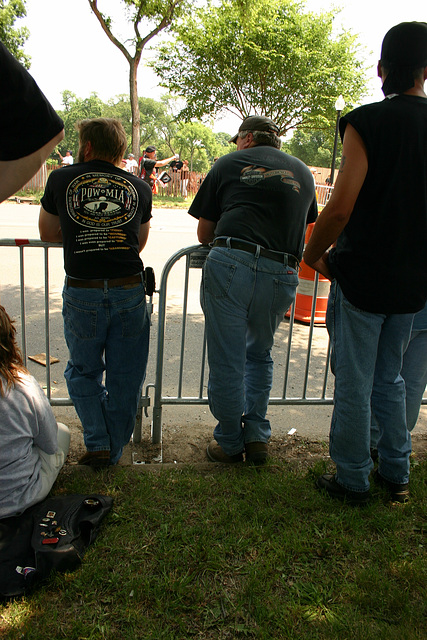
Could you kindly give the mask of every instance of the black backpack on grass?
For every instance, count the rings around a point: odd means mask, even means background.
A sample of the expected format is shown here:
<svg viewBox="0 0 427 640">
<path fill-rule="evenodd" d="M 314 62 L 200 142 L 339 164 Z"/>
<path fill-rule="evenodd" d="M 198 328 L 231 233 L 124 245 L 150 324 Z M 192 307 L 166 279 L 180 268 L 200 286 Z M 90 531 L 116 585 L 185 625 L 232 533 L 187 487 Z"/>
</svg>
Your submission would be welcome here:
<svg viewBox="0 0 427 640">
<path fill-rule="evenodd" d="M 22 515 L 0 519 L 0 599 L 10 598 L 29 593 L 54 570 L 63 572 L 76 569 L 80 564 L 87 548 L 97 537 L 101 522 L 112 507 L 113 501 L 110 497 L 96 494 L 84 495 L 77 494 L 49 497 L 28 509 Z"/>
</svg>

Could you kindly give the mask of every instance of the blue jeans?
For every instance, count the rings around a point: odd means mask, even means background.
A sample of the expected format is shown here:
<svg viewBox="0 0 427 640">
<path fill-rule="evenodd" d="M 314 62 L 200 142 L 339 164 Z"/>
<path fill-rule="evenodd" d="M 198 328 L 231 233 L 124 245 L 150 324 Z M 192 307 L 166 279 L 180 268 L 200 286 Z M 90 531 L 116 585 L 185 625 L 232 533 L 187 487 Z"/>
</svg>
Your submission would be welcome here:
<svg viewBox="0 0 427 640">
<path fill-rule="evenodd" d="M 403 363 L 401 374 L 405 382 L 406 390 L 406 411 L 407 427 L 409 431 L 413 430 L 418 419 L 421 403 L 427 384 L 427 305 L 423 310 L 417 313 L 414 317 L 414 321 L 409 344 L 403 358 Z M 374 415 L 371 431 L 371 448 L 376 448 L 379 436 L 379 431 Z"/>
<path fill-rule="evenodd" d="M 216 247 L 211 249 L 203 269 L 201 292 L 201 303 L 205 315 L 209 369 L 208 397 L 211 412 L 218 421 L 214 434 L 216 441 L 229 456 L 243 451 L 246 443 L 267 442 L 271 434 L 271 428 L 266 416 L 273 375 L 273 363 L 271 355 L 275 332 L 294 299 L 298 280 L 297 272 L 292 268 L 270 259 L 233 249 Z"/>
<path fill-rule="evenodd" d="M 123 448 L 130 440 L 133 430 L 148 358 L 150 324 L 146 308 L 145 288 L 142 283 L 137 285 L 98 289 L 68 287 L 66 282 L 63 292 L 63 306 L 64 332 L 70 356 L 64 375 L 66 379 L 69 393 L 83 426 L 85 444 L 88 451 L 110 450 L 110 459 L 113 464 L 120 459 Z"/>
<path fill-rule="evenodd" d="M 329 297 L 326 321 L 332 347 L 331 367 L 335 377 L 334 407 L 330 433 L 330 454 L 337 467 L 336 480 L 345 488 L 355 491 L 365 491 L 369 489 L 369 475 L 373 465 L 370 454 L 371 411 L 375 415 L 379 428 L 378 450 L 379 454 L 379 471 L 382 477 L 392 482 L 403 484 L 409 481 L 409 457 L 411 450 L 411 437 L 406 425 L 405 385 L 401 375 L 402 359 L 409 340 L 414 314 L 400 314 L 386 315 L 367 312 L 354 307 L 345 297 L 337 283 L 333 280 Z"/>
<path fill-rule="evenodd" d="M 406 385 L 406 412 L 408 429 L 412 431 L 418 419 L 421 403 L 427 383 L 427 331 L 413 331 L 409 345 L 404 355 L 403 365 L 401 373 Z"/>
</svg>

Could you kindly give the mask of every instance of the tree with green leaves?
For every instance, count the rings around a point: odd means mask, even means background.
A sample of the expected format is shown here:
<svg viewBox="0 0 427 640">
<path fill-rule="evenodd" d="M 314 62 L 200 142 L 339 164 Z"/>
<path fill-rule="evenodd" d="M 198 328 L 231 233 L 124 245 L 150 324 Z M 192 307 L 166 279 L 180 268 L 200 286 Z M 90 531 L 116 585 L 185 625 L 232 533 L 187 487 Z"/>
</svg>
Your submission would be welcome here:
<svg viewBox="0 0 427 640">
<path fill-rule="evenodd" d="M 71 91 L 66 90 L 62 92 L 62 102 L 65 109 L 58 111 L 58 115 L 63 119 L 65 130 L 65 136 L 59 147 L 59 151 L 61 155 L 65 155 L 66 150 L 71 150 L 74 157 L 77 155 L 79 144 L 79 135 L 75 126 L 78 121 L 90 118 L 96 118 L 105 116 L 105 105 L 94 91 L 89 97 L 84 99 L 79 98 Z"/>
<path fill-rule="evenodd" d="M 140 147 L 140 115 L 137 84 L 137 73 L 143 51 L 148 42 L 160 32 L 169 28 L 173 21 L 180 16 L 187 5 L 188 0 L 122 0 L 127 18 L 133 29 L 133 36 L 130 41 L 133 52 L 129 51 L 128 46 L 129 40 L 120 41 L 113 31 L 113 21 L 112 17 L 104 15 L 98 6 L 98 0 L 88 0 L 91 9 L 98 20 L 103 30 L 112 43 L 119 49 L 126 59 L 129 65 L 130 100 L 132 119 L 132 149 L 135 156 L 139 155 Z M 146 34 L 142 35 L 139 27 L 144 20 L 146 27 Z"/>
<path fill-rule="evenodd" d="M 292 128 L 319 129 L 329 127 L 336 117 L 334 104 L 339 94 L 343 95 L 349 107 L 359 101 L 365 90 L 365 71 L 358 57 L 359 52 L 356 37 L 346 30 L 335 36 L 332 29 L 335 12 L 310 13 L 304 11 L 304 4 L 296 0 L 253 0 L 242 7 L 237 3 L 225 0 L 219 5 L 215 4 L 195 9 L 173 29 L 176 37 L 174 42 L 159 46 L 157 59 L 153 66 L 163 85 L 186 102 L 179 115 L 185 119 L 214 117 L 225 110 L 243 117 L 254 113 L 268 116 L 277 122 L 283 135 Z"/>
<path fill-rule="evenodd" d="M 174 139 L 175 147 L 181 158 L 185 158 L 189 160 L 190 170 L 206 171 L 210 168 L 213 158 L 217 155 L 218 143 L 216 138 L 211 129 L 199 122 L 182 122 L 179 125 L 176 135 Z"/>
<path fill-rule="evenodd" d="M 0 0 L 0 40 L 18 61 L 28 70 L 30 66 L 30 57 L 23 52 L 22 48 L 29 36 L 29 30 L 25 27 L 16 28 L 14 25 L 17 19 L 25 17 L 26 13 L 25 0 Z"/>
<path fill-rule="evenodd" d="M 330 168 L 332 161 L 332 152 L 334 141 L 334 136 L 333 131 L 310 131 L 296 130 L 293 135 L 292 138 L 283 145 L 282 149 L 288 153 L 302 160 L 305 164 L 313 166 Z M 339 166 L 341 158 L 337 156 L 335 166 Z"/>
<path fill-rule="evenodd" d="M 149 144 L 154 144 L 157 148 L 161 135 L 161 131 L 164 124 L 170 117 L 167 112 L 166 105 L 162 102 L 157 101 L 151 98 L 140 97 L 138 101 L 140 116 L 140 142 L 141 146 L 145 146 Z M 128 137 L 129 145 L 131 148 L 132 132 L 132 113 L 129 95 L 125 94 L 121 94 L 109 100 L 104 110 L 105 117 L 110 117 L 119 119 L 122 123 Z"/>
</svg>

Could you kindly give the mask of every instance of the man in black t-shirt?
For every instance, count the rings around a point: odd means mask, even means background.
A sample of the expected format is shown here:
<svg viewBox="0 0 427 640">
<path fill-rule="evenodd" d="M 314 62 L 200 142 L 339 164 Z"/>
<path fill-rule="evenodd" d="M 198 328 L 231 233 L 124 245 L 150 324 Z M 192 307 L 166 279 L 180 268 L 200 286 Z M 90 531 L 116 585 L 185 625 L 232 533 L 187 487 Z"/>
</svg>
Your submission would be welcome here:
<svg viewBox="0 0 427 640">
<path fill-rule="evenodd" d="M 297 270 L 302 253 L 306 225 L 317 218 L 317 207 L 314 184 L 310 171 L 302 162 L 280 151 L 279 127 L 270 119 L 262 116 L 250 116 L 243 121 L 237 134 L 230 142 L 236 143 L 237 151 L 219 158 L 203 182 L 189 210 L 190 215 L 198 218 L 198 238 L 202 244 L 211 244 L 212 248 L 203 269 L 201 296 L 206 325 L 209 371 L 208 397 L 211 411 L 218 422 L 214 432 L 214 440 L 208 445 L 207 454 L 211 461 L 230 463 L 242 461 L 244 452 L 248 463 L 261 464 L 266 461 L 271 428 L 266 416 L 272 380 L 273 363 L 270 355 L 275 331 L 294 299 L 298 280 Z"/>
<path fill-rule="evenodd" d="M 30 75 L 9 52 L 1 42 L 0 45 L 0 202 L 11 196 L 30 180 L 43 164 L 55 147 L 64 137 L 63 123 Z"/>
<path fill-rule="evenodd" d="M 334 409 L 330 437 L 330 454 L 336 465 L 336 475 L 325 474 L 318 479 L 317 486 L 336 498 L 358 504 L 364 504 L 369 498 L 369 475 L 373 466 L 370 450 L 371 412 L 379 426 L 378 454 L 379 464 L 375 477 L 389 492 L 394 500 L 405 502 L 409 496 L 409 460 L 411 441 L 406 422 L 405 385 L 400 373 L 403 355 L 409 341 L 414 313 L 422 309 L 427 299 L 427 270 L 425 257 L 427 244 L 427 96 L 423 88 L 427 73 L 427 23 L 410 22 L 397 25 L 388 32 L 383 41 L 378 73 L 382 80 L 385 100 L 360 107 L 345 115 L 340 122 L 343 145 L 342 163 L 333 193 L 315 226 L 304 255 L 304 261 L 332 281 L 327 314 L 327 323 L 332 345 L 332 368 L 335 375 Z"/>
<path fill-rule="evenodd" d="M 144 151 L 143 155 L 139 161 L 138 174 L 143 180 L 149 184 L 152 189 L 152 191 L 156 193 L 156 168 L 164 167 L 177 157 L 174 155 L 163 160 L 157 160 L 156 147 L 149 145 Z"/>
<path fill-rule="evenodd" d="M 48 242 L 62 242 L 64 250 L 65 281 L 63 293 L 64 334 L 71 355 L 64 374 L 69 392 L 82 423 L 87 452 L 79 462 L 91 466 L 104 466 L 117 463 L 132 434 L 148 357 L 149 327 L 143 278 L 143 264 L 139 255 L 146 243 L 150 226 L 152 195 L 149 186 L 139 178 L 119 168 L 127 146 L 126 134 L 120 121 L 100 118 L 79 122 L 80 143 L 77 164 L 53 172 L 49 177 L 41 203 L 39 225 L 41 240 Z"/>
</svg>

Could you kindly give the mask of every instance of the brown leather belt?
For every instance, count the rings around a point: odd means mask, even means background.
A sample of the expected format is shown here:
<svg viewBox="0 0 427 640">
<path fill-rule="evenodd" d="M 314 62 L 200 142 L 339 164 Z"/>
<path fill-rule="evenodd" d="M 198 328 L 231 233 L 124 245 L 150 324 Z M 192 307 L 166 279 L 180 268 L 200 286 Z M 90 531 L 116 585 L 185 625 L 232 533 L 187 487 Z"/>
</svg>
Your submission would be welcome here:
<svg viewBox="0 0 427 640">
<path fill-rule="evenodd" d="M 227 247 L 247 252 L 255 255 L 257 252 L 258 245 L 243 241 L 231 238 L 218 238 L 212 243 L 212 247 Z M 288 265 L 297 270 L 299 267 L 299 262 L 296 257 L 290 254 L 272 251 L 261 247 L 259 251 L 259 256 L 260 256 Z"/>
<path fill-rule="evenodd" d="M 84 288 L 104 288 L 106 283 L 107 288 L 119 287 L 120 286 L 142 284 L 142 278 L 141 274 L 133 274 L 135 275 L 120 278 L 110 279 L 92 279 L 94 280 L 86 279 L 77 279 L 67 275 L 67 284 L 69 287 Z"/>
</svg>

